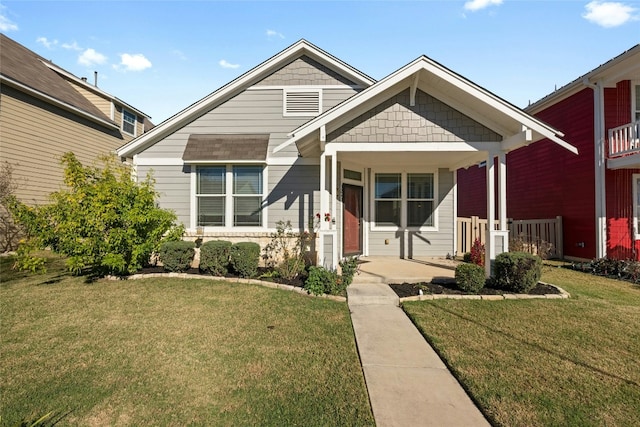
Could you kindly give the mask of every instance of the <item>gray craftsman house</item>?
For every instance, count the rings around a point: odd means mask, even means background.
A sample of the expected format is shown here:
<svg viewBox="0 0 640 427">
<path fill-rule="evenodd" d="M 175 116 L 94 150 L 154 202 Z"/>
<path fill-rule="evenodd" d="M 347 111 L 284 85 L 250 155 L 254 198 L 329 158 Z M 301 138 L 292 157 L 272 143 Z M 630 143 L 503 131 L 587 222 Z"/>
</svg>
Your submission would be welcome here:
<svg viewBox="0 0 640 427">
<path fill-rule="evenodd" d="M 492 259 L 507 248 L 505 166 L 506 153 L 537 141 L 556 143 L 576 153 L 575 148 L 561 139 L 563 134 L 423 55 L 378 82 L 303 39 L 118 149 L 116 154 L 133 165 L 138 177 L 153 171 L 162 207 L 174 210 L 192 238 L 267 242 L 278 220 L 289 220 L 299 230 L 310 230 L 318 216 L 317 263 L 332 269 L 342 257 L 352 255 L 405 257 L 441 256 L 456 253 L 456 169 L 487 161 L 487 217 L 501 220 L 502 229 L 490 219 L 487 258 Z"/>
</svg>

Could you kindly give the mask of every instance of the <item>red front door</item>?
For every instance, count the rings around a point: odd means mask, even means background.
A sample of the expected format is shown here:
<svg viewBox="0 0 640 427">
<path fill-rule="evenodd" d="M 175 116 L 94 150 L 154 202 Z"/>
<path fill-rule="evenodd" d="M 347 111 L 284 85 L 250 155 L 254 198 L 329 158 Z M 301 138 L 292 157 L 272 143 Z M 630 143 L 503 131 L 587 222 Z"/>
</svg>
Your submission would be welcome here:
<svg viewBox="0 0 640 427">
<path fill-rule="evenodd" d="M 345 184 L 343 186 L 343 202 L 344 206 L 343 225 L 343 255 L 357 255 L 362 254 L 362 230 L 361 226 L 362 220 L 362 206 L 363 192 L 362 187 Z"/>
</svg>

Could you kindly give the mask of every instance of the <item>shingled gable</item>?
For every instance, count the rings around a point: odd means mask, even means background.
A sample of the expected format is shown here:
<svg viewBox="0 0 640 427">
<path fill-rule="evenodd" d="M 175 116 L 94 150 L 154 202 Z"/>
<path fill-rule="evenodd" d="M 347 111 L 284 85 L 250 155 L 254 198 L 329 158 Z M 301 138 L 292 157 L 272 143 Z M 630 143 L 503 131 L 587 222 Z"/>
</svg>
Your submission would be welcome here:
<svg viewBox="0 0 640 427">
<path fill-rule="evenodd" d="M 358 85 L 368 88 L 375 80 L 342 61 L 305 40 L 302 39 L 225 85 L 161 123 L 150 131 L 122 146 L 116 152 L 122 158 L 128 158 L 142 151 L 211 110 L 255 84 L 256 84 L 295 59 L 305 56 L 336 71 Z"/>
<path fill-rule="evenodd" d="M 577 149 L 561 139 L 562 133 L 499 97 L 425 56 L 421 56 L 415 60 L 366 89 L 294 130 L 291 134 L 291 138 L 275 148 L 274 153 L 295 142 L 301 155 L 318 155 L 318 143 L 323 144 L 327 135 L 366 110 L 403 90 L 410 88 L 411 96 L 415 98 L 415 93 L 419 89 L 437 98 L 455 109 L 479 122 L 502 136 L 501 148 L 507 152 L 540 140 L 546 138 L 572 152 L 577 154 Z M 471 159 L 469 164 L 473 164 L 476 159 Z"/>
<path fill-rule="evenodd" d="M 213 163 L 222 162 L 227 163 L 232 160 L 234 163 L 243 162 L 265 162 L 266 158 L 269 139 L 269 134 L 221 135 L 194 134 L 189 136 L 182 158 L 185 163 L 195 162 L 200 164 L 205 163 Z"/>
</svg>

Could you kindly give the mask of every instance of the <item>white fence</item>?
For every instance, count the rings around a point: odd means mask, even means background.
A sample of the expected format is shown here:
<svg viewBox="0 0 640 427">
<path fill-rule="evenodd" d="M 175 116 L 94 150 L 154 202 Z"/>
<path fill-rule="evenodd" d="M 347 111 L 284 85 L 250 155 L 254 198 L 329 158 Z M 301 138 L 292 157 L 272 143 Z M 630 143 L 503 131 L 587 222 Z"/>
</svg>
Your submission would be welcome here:
<svg viewBox="0 0 640 427">
<path fill-rule="evenodd" d="M 544 254 L 551 258 L 563 258 L 562 216 L 551 219 L 517 220 L 508 219 L 509 238 L 511 250 L 515 248 L 537 254 Z M 473 243 L 477 238 L 483 245 L 486 241 L 488 220 L 473 216 L 469 218 L 457 217 L 457 249 L 459 254 L 469 252 Z M 499 227 L 499 221 L 495 220 L 497 230 Z"/>
</svg>

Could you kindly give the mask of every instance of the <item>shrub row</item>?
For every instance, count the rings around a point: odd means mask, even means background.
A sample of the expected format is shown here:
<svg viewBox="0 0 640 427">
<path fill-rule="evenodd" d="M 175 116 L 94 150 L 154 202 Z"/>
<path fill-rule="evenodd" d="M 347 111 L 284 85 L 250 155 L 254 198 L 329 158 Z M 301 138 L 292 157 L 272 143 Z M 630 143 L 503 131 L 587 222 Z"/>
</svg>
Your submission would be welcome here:
<svg viewBox="0 0 640 427">
<path fill-rule="evenodd" d="M 260 246 L 253 242 L 242 242 L 234 244 L 227 241 L 207 241 L 200 247 L 200 270 L 209 274 L 223 276 L 231 269 L 240 276 L 245 278 L 254 277 L 257 273 L 260 256 Z M 174 242 L 166 242 L 161 245 L 158 255 L 166 271 L 177 272 L 187 271 L 190 267 L 195 253 L 195 243 L 187 241 L 178 241 Z"/>
</svg>

